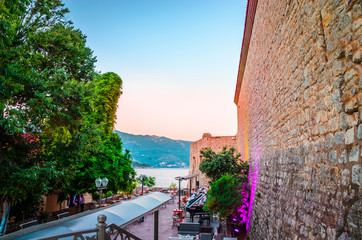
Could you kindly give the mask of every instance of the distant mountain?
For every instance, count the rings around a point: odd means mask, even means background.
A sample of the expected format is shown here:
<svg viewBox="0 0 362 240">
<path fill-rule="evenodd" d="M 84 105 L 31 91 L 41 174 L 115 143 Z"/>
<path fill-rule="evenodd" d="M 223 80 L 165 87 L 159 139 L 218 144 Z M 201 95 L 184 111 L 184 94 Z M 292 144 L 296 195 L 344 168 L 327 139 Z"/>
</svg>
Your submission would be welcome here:
<svg viewBox="0 0 362 240">
<path fill-rule="evenodd" d="M 118 134 L 121 138 L 125 148 L 130 151 L 134 161 L 143 164 L 148 164 L 153 167 L 188 167 L 189 165 L 190 147 L 191 141 L 174 140 L 164 137 L 145 135 L 136 135 L 125 133 L 115 130 L 114 132 Z"/>
</svg>

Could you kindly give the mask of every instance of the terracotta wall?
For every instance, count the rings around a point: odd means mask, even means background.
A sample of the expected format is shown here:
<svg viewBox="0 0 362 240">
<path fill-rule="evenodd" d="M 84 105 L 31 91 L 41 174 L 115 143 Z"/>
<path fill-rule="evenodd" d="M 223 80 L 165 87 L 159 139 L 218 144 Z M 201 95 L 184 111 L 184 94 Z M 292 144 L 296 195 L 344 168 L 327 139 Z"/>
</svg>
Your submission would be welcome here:
<svg viewBox="0 0 362 240">
<path fill-rule="evenodd" d="M 52 195 L 43 196 L 43 202 L 44 200 L 43 206 L 44 204 L 44 208 L 43 210 L 48 213 L 54 212 L 68 207 L 67 205 L 67 201 L 63 201 L 62 204 L 59 204 L 57 201 L 57 195 L 52 194 Z"/>
<path fill-rule="evenodd" d="M 250 160 L 252 167 L 250 178 L 252 185 L 252 194 L 249 232 L 252 239 L 350 239 L 361 239 L 362 199 L 361 183 L 362 105 L 362 93 L 361 89 L 362 77 L 361 55 L 362 35 L 362 2 L 355 0 L 313 0 L 286 1 L 274 0 L 258 0 L 245 67 L 241 66 L 236 99 L 238 114 L 237 146 L 244 158 Z"/>
</svg>

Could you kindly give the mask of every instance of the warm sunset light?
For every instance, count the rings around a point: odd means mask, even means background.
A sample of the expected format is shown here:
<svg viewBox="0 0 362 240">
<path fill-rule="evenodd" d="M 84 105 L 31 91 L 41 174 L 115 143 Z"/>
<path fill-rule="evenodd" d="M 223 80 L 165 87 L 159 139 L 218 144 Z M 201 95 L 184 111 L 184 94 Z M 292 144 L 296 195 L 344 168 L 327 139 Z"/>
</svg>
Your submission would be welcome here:
<svg viewBox="0 0 362 240">
<path fill-rule="evenodd" d="M 214 135 L 236 135 L 236 109 L 233 99 L 245 17 L 246 1 L 195 1 L 191 0 L 183 1 L 76 1 L 66 0 L 66 5 L 70 10 L 70 18 L 87 36 L 87 42 L 97 57 L 97 70 L 104 72 L 111 71 L 119 74 L 123 81 L 123 95 L 119 99 L 115 129 L 126 133 L 165 136 L 173 139 L 198 140 L 204 132 L 210 132 Z"/>
</svg>

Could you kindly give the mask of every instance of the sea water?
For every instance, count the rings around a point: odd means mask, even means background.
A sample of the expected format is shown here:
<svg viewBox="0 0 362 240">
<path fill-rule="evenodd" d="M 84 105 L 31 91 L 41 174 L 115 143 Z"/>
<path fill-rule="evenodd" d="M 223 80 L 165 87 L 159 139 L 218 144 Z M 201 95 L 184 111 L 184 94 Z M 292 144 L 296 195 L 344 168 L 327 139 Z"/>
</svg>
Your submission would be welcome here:
<svg viewBox="0 0 362 240">
<path fill-rule="evenodd" d="M 176 183 L 177 188 L 179 183 L 176 179 L 175 181 L 175 177 L 180 176 L 187 176 L 190 169 L 186 168 L 135 168 L 136 173 L 138 178 L 141 174 L 148 176 L 156 177 L 156 183 L 155 187 L 169 187 L 172 182 Z M 187 181 L 181 181 L 181 188 L 186 188 L 187 184 Z"/>
</svg>

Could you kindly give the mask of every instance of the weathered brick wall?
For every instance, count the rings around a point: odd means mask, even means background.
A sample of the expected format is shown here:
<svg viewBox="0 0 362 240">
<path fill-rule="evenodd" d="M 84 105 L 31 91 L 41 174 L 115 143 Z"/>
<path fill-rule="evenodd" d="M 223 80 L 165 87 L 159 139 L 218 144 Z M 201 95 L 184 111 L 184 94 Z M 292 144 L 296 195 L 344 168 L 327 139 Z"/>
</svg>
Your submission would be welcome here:
<svg viewBox="0 0 362 240">
<path fill-rule="evenodd" d="M 259 0 L 256 12 L 247 59 L 237 103 L 238 111 L 238 129 L 237 140 L 238 148 L 244 157 L 250 159 L 252 167 L 251 177 L 253 198 L 249 232 L 252 239 L 348 239 L 347 236 L 356 239 L 362 239 L 361 145 L 362 141 L 362 93 L 361 89 L 362 77 L 361 57 L 362 33 L 362 12 L 361 1 L 355 0 L 288 0 Z"/>
<path fill-rule="evenodd" d="M 195 142 L 191 143 L 190 148 L 190 161 L 189 174 L 193 174 L 197 173 L 201 174 L 197 178 L 199 182 L 199 187 L 207 187 L 209 186 L 208 182 L 209 180 L 204 174 L 199 171 L 199 165 L 201 161 L 202 157 L 200 150 L 210 148 L 217 153 L 221 151 L 224 146 L 230 147 L 234 147 L 236 150 L 236 140 L 235 136 L 221 136 L 223 137 L 218 136 L 214 137 L 208 133 L 204 133 L 201 139 Z M 196 184 L 194 180 L 192 180 L 192 188 L 195 188 L 195 184 Z"/>
</svg>

